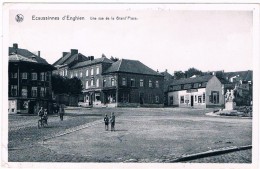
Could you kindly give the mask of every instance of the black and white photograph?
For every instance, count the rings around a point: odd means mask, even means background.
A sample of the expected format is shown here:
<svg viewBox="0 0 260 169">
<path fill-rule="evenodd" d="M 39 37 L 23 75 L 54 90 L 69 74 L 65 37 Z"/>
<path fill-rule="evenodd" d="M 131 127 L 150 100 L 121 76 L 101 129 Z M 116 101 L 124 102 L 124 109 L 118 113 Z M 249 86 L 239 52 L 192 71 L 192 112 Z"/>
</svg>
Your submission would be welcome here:
<svg viewBox="0 0 260 169">
<path fill-rule="evenodd" d="M 8 2 L 3 4 L 3 26 L 2 89 L 2 94 L 1 141 L 1 168 L 61 168 L 81 167 L 120 168 L 193 168 L 197 167 L 230 168 L 257 168 L 259 156 L 259 64 L 259 4 L 226 4 L 130 3 L 30 3 Z"/>
</svg>

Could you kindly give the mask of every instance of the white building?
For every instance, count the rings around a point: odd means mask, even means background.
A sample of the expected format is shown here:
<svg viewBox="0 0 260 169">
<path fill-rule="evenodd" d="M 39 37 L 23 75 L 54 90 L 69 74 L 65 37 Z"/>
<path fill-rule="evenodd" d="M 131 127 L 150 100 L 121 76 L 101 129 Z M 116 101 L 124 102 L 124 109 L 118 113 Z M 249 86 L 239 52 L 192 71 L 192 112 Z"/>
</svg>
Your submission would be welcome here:
<svg viewBox="0 0 260 169">
<path fill-rule="evenodd" d="M 224 107 L 224 88 L 222 84 L 216 76 L 210 75 L 205 75 L 205 76 L 186 78 L 185 79 L 173 80 L 170 84 L 168 88 L 167 96 L 168 98 L 168 106 L 183 107 L 207 108 L 212 107 Z"/>
</svg>

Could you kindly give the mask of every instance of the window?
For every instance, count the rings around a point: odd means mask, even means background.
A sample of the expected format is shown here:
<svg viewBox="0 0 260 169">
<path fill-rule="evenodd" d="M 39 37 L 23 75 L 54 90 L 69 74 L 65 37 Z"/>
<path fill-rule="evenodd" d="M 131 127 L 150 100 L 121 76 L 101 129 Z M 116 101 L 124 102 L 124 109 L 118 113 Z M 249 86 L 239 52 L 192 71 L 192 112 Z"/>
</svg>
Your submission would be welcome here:
<svg viewBox="0 0 260 169">
<path fill-rule="evenodd" d="M 31 74 L 32 76 L 32 80 L 37 80 L 37 73 L 33 73 Z"/>
<path fill-rule="evenodd" d="M 94 75 L 94 70 L 95 69 L 91 68 L 91 75 Z"/>
<path fill-rule="evenodd" d="M 22 97 L 27 97 L 28 95 L 27 86 L 22 86 L 22 88 L 21 93 Z"/>
<path fill-rule="evenodd" d="M 153 95 L 152 94 L 148 94 L 148 99 L 149 103 L 153 103 Z"/>
<path fill-rule="evenodd" d="M 46 73 L 42 72 L 40 74 L 40 80 L 43 81 L 45 80 L 45 74 Z"/>
<path fill-rule="evenodd" d="M 122 85 L 125 86 L 126 86 L 126 78 L 122 78 Z"/>
<path fill-rule="evenodd" d="M 181 96 L 180 99 L 180 103 L 184 103 L 184 96 Z"/>
<path fill-rule="evenodd" d="M 168 104 L 173 105 L 173 96 L 170 96 L 169 102 L 171 102 Z"/>
<path fill-rule="evenodd" d="M 89 87 L 89 82 L 87 80 L 86 83 L 85 88 L 88 89 Z"/>
<path fill-rule="evenodd" d="M 11 73 L 11 78 L 17 78 L 17 73 Z"/>
<path fill-rule="evenodd" d="M 75 71 L 74 75 L 75 73 L 75 77 L 78 77 L 78 73 Z"/>
<path fill-rule="evenodd" d="M 194 98 L 195 102 L 197 102 L 197 95 L 195 95 Z"/>
<path fill-rule="evenodd" d="M 94 84 L 94 80 L 92 78 L 91 80 L 91 86 L 95 85 Z"/>
<path fill-rule="evenodd" d="M 45 96 L 49 96 L 49 91 L 50 93 L 49 87 L 46 87 L 45 90 Z"/>
<path fill-rule="evenodd" d="M 73 78 L 73 72 L 71 72 L 70 75 L 71 78 Z"/>
<path fill-rule="evenodd" d="M 202 83 L 200 83 L 199 82 L 198 87 L 201 87 L 202 85 Z"/>
<path fill-rule="evenodd" d="M 87 68 L 86 72 L 86 76 L 89 76 L 89 72 Z"/>
<path fill-rule="evenodd" d="M 96 87 L 99 87 L 99 79 L 96 79 Z"/>
<path fill-rule="evenodd" d="M 144 85 L 144 80 L 142 79 L 140 79 L 140 87 L 143 87 Z"/>
<path fill-rule="evenodd" d="M 156 81 L 155 84 L 156 88 L 159 88 L 159 81 Z"/>
<path fill-rule="evenodd" d="M 45 89 L 46 88 L 42 87 L 40 89 L 40 97 L 45 97 Z"/>
<path fill-rule="evenodd" d="M 11 85 L 11 96 L 17 96 L 17 85 Z"/>
<path fill-rule="evenodd" d="M 31 96 L 33 97 L 37 97 L 37 87 L 32 87 L 31 92 Z"/>
<path fill-rule="evenodd" d="M 111 80 L 111 86 L 115 86 L 115 79 L 113 77 Z"/>
<path fill-rule="evenodd" d="M 219 104 L 219 92 L 217 91 L 212 91 L 211 94 L 211 98 L 210 99 L 211 103 L 215 104 Z"/>
<path fill-rule="evenodd" d="M 198 103 L 202 103 L 202 96 L 198 96 Z"/>
<path fill-rule="evenodd" d="M 121 98 L 121 102 L 124 103 L 128 103 L 129 101 L 129 94 L 127 93 L 122 93 Z"/>
<path fill-rule="evenodd" d="M 83 75 L 82 71 L 80 71 L 80 77 L 84 76 Z"/>
<path fill-rule="evenodd" d="M 131 87 L 135 87 L 135 79 L 131 79 L 131 84 L 130 82 Z"/>
<path fill-rule="evenodd" d="M 51 75 L 50 77 L 51 73 L 50 72 L 46 72 L 45 75 L 45 79 L 46 81 L 50 81 Z"/>
<path fill-rule="evenodd" d="M 65 76 L 69 75 L 68 74 L 67 69 L 65 69 Z"/>
<path fill-rule="evenodd" d="M 22 79 L 27 79 L 27 73 L 25 72 L 23 73 L 22 74 Z"/>
<path fill-rule="evenodd" d="M 99 74 L 99 67 L 96 67 L 96 74 Z"/>
<path fill-rule="evenodd" d="M 103 82 L 103 87 L 106 87 L 106 79 L 104 79 Z"/>
<path fill-rule="evenodd" d="M 150 89 L 152 86 L 152 82 L 153 81 L 149 80 L 149 85 Z"/>
<path fill-rule="evenodd" d="M 95 93 L 95 101 L 100 101 L 100 93 Z"/>
<path fill-rule="evenodd" d="M 205 91 L 203 94 L 203 103 L 205 103 Z"/>
<path fill-rule="evenodd" d="M 155 102 L 158 103 L 159 103 L 159 96 L 155 96 Z"/>
</svg>

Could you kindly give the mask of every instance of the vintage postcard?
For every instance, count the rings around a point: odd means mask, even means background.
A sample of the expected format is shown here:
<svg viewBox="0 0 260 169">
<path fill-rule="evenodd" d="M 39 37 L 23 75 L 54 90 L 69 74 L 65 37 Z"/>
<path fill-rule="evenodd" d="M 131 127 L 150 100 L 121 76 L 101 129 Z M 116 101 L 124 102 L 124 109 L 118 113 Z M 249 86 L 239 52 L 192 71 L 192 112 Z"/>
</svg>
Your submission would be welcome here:
<svg viewBox="0 0 260 169">
<path fill-rule="evenodd" d="M 1 128 L 1 168 L 69 168 L 74 167 L 107 168 L 193 168 L 197 167 L 226 168 L 257 168 L 259 164 L 259 113 L 259 4 L 250 4 L 154 3 L 129 3 L 125 2 L 97 3 L 23 3 L 5 2 L 3 6 L 3 26 L 2 88 L 3 94 Z"/>
</svg>

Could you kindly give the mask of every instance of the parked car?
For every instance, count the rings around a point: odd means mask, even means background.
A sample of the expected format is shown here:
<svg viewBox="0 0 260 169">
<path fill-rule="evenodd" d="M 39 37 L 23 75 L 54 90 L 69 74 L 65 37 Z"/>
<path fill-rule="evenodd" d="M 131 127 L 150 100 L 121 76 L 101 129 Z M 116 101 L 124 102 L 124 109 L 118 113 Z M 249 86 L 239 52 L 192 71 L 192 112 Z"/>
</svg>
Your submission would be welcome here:
<svg viewBox="0 0 260 169">
<path fill-rule="evenodd" d="M 78 102 L 78 106 L 81 107 L 88 107 L 89 106 L 88 103 L 84 102 Z"/>
</svg>

